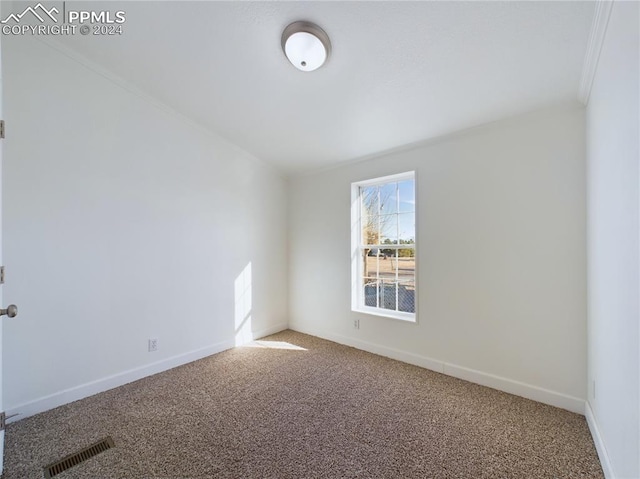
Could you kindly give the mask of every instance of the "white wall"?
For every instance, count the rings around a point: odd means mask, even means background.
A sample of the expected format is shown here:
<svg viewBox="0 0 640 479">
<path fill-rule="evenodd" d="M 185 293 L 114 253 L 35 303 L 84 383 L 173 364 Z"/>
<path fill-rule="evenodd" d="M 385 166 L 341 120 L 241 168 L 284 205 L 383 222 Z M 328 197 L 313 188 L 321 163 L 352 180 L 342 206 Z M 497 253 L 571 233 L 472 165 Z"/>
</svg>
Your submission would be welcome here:
<svg viewBox="0 0 640 479">
<path fill-rule="evenodd" d="M 4 458 L 4 440 L 5 432 L 3 429 L 0 433 L 0 458 Z M 2 181 L 2 163 L 3 147 L 2 142 L 0 142 L 0 184 Z M 0 408 L 4 411 L 3 397 L 2 392 L 2 385 L 0 380 Z M 3 298 L 3 289 L 0 285 L 0 304 L 4 308 L 6 307 Z M 2 233 L 0 229 L 0 261 L 2 258 Z M 3 108 L 2 95 L 0 95 L 0 114 L 3 118 Z M 0 89 L 2 89 L 2 66 L 0 60 Z M 0 475 L 2 475 L 4 465 L 3 460 L 0 460 Z M 0 222 L 2 215 L 2 200 L 0 196 Z M 0 349 L 2 342 L 2 329 L 0 326 Z M 0 357 L 0 373 L 3 367 L 1 354 Z M 0 49 L 1 47 L 2 39 L 0 34 Z"/>
<path fill-rule="evenodd" d="M 237 310 L 250 315 L 251 329 L 259 334 L 287 327 L 286 182 L 277 172 L 233 145 L 202 130 L 175 113 L 136 94 L 48 45 L 27 37 L 3 39 L 5 117 L 10 128 L 5 144 L 3 196 L 4 208 L 4 256 L 7 272 L 4 299 L 19 306 L 20 314 L 14 321 L 4 321 L 4 398 L 7 411 L 24 415 L 235 345 Z M 250 262 L 253 291 L 236 306 L 236 279 Z M 159 351 L 147 353 L 147 338 L 159 338 Z"/>
<path fill-rule="evenodd" d="M 586 288 L 584 108 L 569 106 L 494 123 L 422 146 L 290 180 L 290 327 L 297 329 L 577 411 L 583 411 L 586 388 Z M 417 177 L 418 319 L 416 324 L 350 312 L 350 183 L 415 169 Z M 360 319 L 360 329 L 355 331 L 352 319 Z"/>
<path fill-rule="evenodd" d="M 635 2 L 614 2 L 587 109 L 588 203 L 588 311 L 589 315 L 588 336 L 589 405 L 592 413 L 591 424 L 604 468 L 610 478 L 640 478 L 640 408 L 639 287 L 639 232 L 640 198 L 638 186 L 640 178 L 639 159 L 639 100 L 639 4 Z"/>
</svg>

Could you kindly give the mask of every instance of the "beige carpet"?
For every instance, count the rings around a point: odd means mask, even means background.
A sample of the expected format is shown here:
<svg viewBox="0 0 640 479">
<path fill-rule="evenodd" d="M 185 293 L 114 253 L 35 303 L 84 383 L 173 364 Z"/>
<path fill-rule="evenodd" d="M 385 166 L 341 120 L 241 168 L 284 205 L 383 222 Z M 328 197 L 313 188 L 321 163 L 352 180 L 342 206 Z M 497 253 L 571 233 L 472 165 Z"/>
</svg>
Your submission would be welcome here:
<svg viewBox="0 0 640 479">
<path fill-rule="evenodd" d="M 79 478 L 481 478 L 603 478 L 585 417 L 292 331 L 287 331 L 265 338 L 260 347 L 237 348 L 11 424 L 6 433 L 5 479 L 41 478 L 43 466 L 109 435 L 117 446 L 55 477 L 60 479 Z M 281 349 L 285 342 L 305 349 Z"/>
</svg>

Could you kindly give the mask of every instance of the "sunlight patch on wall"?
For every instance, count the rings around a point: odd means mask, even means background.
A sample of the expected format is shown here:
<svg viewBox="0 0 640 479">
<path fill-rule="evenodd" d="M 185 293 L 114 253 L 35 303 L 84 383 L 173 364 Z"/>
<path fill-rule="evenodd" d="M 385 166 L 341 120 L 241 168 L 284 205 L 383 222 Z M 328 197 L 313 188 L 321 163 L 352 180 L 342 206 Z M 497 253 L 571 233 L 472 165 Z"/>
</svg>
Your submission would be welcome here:
<svg viewBox="0 0 640 479">
<path fill-rule="evenodd" d="M 239 346 L 252 341 L 253 337 L 251 321 L 252 299 L 252 274 L 251 263 L 250 261 L 240 274 L 235 280 L 234 286 L 235 296 L 235 345 Z"/>
</svg>

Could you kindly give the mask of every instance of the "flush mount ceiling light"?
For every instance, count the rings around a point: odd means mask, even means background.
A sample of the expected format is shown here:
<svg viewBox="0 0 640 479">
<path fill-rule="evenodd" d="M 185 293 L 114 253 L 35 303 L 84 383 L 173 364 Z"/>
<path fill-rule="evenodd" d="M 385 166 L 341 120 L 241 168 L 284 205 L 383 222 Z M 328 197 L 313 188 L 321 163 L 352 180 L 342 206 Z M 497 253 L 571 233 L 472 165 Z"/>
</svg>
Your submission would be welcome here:
<svg viewBox="0 0 640 479">
<path fill-rule="evenodd" d="M 328 35 L 319 27 L 312 23 L 304 21 L 297 21 L 287 26 L 283 32 L 281 42 L 284 53 L 291 63 L 299 70 L 308 72 L 320 68 L 327 60 L 331 51 L 331 44 Z"/>
</svg>

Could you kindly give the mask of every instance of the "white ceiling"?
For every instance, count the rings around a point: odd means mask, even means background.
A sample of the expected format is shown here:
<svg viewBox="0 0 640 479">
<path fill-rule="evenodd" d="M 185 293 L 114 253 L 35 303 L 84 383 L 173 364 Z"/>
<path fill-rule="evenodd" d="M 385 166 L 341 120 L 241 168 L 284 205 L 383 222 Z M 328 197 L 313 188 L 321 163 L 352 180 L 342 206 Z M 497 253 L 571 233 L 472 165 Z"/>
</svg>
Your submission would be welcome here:
<svg viewBox="0 0 640 479">
<path fill-rule="evenodd" d="M 595 5 L 591 2 L 166 2 L 103 3 L 105 10 L 125 10 L 127 19 L 122 37 L 60 36 L 58 40 L 214 132 L 289 173 L 299 173 L 417 142 L 511 115 L 560 102 L 576 101 L 585 53 Z M 308 20 L 319 24 L 331 37 L 333 52 L 326 66 L 312 73 L 301 72 L 289 64 L 280 48 L 282 29 L 295 20 Z M 89 2 L 90 9 L 99 9 L 100 2 Z"/>
</svg>

